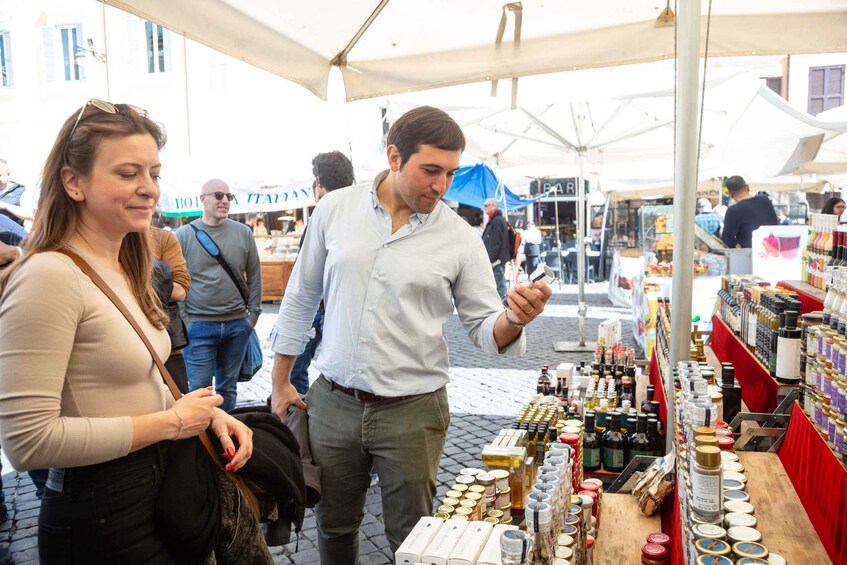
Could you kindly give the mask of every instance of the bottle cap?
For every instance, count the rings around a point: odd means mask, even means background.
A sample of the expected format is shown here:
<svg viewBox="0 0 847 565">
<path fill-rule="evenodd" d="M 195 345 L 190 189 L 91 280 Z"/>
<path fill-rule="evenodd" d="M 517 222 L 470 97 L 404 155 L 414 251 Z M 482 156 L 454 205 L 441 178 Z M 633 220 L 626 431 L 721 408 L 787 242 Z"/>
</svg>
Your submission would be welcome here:
<svg viewBox="0 0 847 565">
<path fill-rule="evenodd" d="M 699 465 L 710 468 L 719 467 L 720 465 L 720 448 L 713 446 L 702 446 L 696 448 L 696 460 Z"/>
<path fill-rule="evenodd" d="M 668 552 L 667 548 L 661 545 L 653 543 L 646 543 L 642 548 L 642 554 L 649 557 L 665 557 Z"/>
<path fill-rule="evenodd" d="M 666 547 L 670 544 L 671 539 L 669 535 L 659 532 L 649 534 L 646 539 L 647 543 L 657 544 Z"/>
<path fill-rule="evenodd" d="M 698 435 L 694 437 L 695 447 L 706 446 L 718 447 L 718 440 L 715 436 L 705 435 Z"/>
</svg>

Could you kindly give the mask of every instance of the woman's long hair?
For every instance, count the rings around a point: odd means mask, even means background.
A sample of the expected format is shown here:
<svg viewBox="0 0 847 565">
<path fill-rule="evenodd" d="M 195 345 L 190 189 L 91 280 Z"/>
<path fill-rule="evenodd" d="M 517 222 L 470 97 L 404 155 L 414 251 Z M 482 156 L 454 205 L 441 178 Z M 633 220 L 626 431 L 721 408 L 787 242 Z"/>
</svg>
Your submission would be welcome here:
<svg viewBox="0 0 847 565">
<path fill-rule="evenodd" d="M 144 114 L 124 104 L 115 104 L 116 113 L 111 113 L 87 103 L 84 107 L 74 112 L 64 123 L 47 158 L 41 177 L 41 193 L 31 232 L 27 237 L 23 255 L 0 275 L 0 293 L 4 289 L 9 278 L 34 253 L 60 250 L 65 247 L 77 231 L 80 220 L 80 205 L 67 195 L 61 176 L 62 168 L 67 165 L 84 177 L 90 176 L 102 140 L 138 134 L 152 136 L 161 151 L 166 141 L 165 131 Z M 168 320 L 151 285 L 152 257 L 145 232 L 131 232 L 124 237 L 119 253 L 119 262 L 127 275 L 131 291 L 151 324 L 160 329 L 164 328 Z"/>
</svg>

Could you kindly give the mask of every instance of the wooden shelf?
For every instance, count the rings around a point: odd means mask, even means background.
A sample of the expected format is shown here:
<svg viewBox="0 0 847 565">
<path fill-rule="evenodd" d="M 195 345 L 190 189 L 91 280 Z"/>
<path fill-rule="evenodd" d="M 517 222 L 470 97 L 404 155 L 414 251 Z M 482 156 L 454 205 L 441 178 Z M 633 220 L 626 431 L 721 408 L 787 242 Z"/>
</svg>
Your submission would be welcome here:
<svg viewBox="0 0 847 565">
<path fill-rule="evenodd" d="M 593 555 L 593 565 L 636 565 L 641 563 L 641 549 L 650 533 L 661 532 L 661 522 L 659 513 L 649 518 L 641 515 L 636 499 L 629 494 L 603 494 L 600 525 Z"/>
</svg>

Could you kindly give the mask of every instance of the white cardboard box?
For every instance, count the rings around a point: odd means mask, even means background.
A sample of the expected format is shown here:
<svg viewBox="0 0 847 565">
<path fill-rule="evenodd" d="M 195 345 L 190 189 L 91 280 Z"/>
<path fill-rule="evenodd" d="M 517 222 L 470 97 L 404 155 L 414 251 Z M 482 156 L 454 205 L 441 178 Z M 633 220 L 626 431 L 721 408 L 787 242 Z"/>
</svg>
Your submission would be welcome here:
<svg viewBox="0 0 847 565">
<path fill-rule="evenodd" d="M 448 565 L 448 558 L 451 552 L 458 542 L 467 527 L 472 522 L 456 520 L 446 520 L 422 555 L 421 560 L 425 565 Z"/>
<path fill-rule="evenodd" d="M 494 528 L 493 524 L 482 521 L 471 521 L 458 542 L 451 552 L 448 559 L 448 565 L 475 565 L 480 554 Z"/>
<path fill-rule="evenodd" d="M 517 526 L 502 524 L 495 525 L 484 547 L 477 560 L 477 565 L 502 565 L 501 555 L 500 540 L 502 533 L 507 530 L 518 530 Z"/>
<path fill-rule="evenodd" d="M 395 565 L 408 565 L 415 564 L 421 561 L 423 553 L 441 528 L 444 523 L 443 519 L 426 516 L 421 518 L 399 547 L 395 555 Z"/>
</svg>

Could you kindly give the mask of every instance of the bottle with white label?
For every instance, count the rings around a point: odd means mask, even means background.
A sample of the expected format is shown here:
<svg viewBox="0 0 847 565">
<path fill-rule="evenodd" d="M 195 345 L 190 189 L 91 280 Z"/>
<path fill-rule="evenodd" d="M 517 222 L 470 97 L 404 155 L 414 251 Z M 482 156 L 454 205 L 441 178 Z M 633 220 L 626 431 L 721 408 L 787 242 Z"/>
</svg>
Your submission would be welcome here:
<svg viewBox="0 0 847 565">
<path fill-rule="evenodd" d="M 696 455 L 694 463 L 691 467 L 691 507 L 694 512 L 706 521 L 711 523 L 722 518 L 722 475 L 720 449 L 717 447 L 705 445 L 696 448 Z"/>
<path fill-rule="evenodd" d="M 797 321 L 798 313 L 794 311 L 787 311 L 784 313 L 785 319 L 785 325 L 779 329 L 777 341 L 776 380 L 783 384 L 799 384 L 800 376 L 801 334 L 801 330 L 797 328 Z"/>
</svg>

